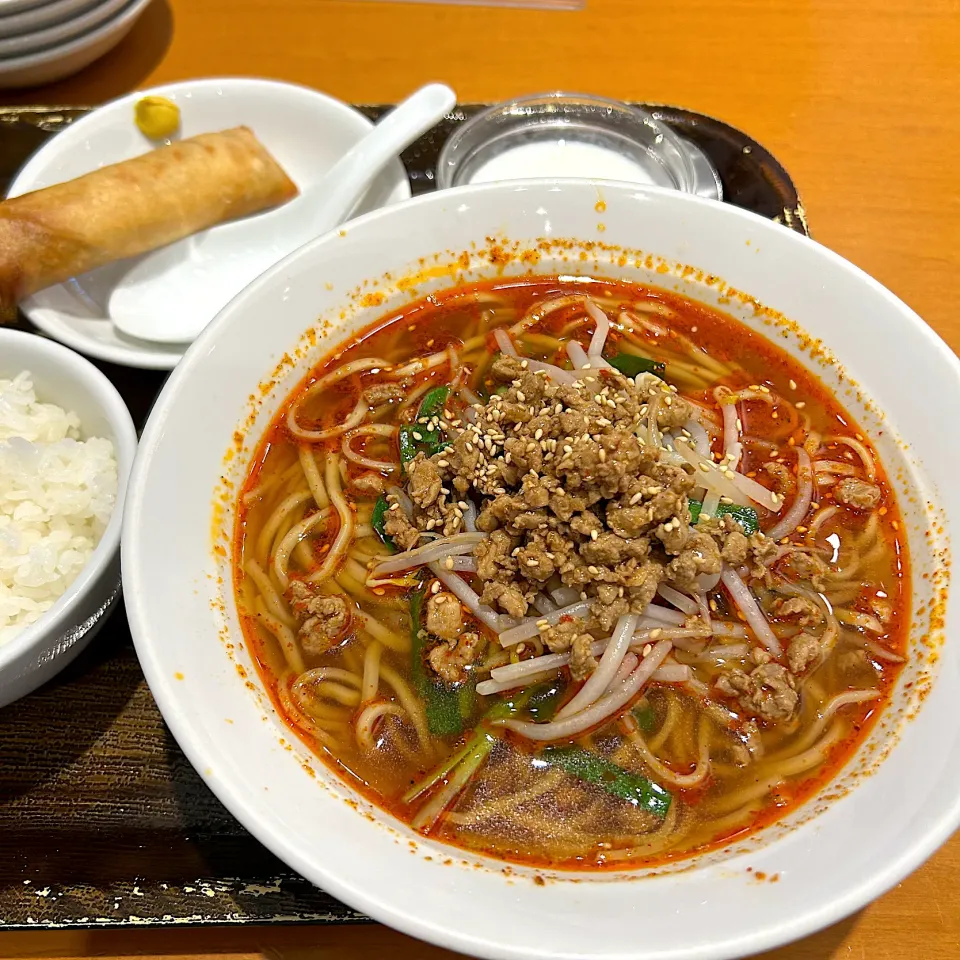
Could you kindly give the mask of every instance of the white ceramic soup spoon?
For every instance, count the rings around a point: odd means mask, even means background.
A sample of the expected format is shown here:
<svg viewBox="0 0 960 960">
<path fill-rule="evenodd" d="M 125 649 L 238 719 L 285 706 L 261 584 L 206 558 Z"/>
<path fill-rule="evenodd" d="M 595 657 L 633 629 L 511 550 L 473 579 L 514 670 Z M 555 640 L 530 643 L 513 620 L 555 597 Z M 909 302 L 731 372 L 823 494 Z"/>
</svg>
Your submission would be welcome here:
<svg viewBox="0 0 960 960">
<path fill-rule="evenodd" d="M 430 84 L 415 92 L 384 117 L 371 132 L 345 154 L 319 183 L 283 207 L 241 222 L 243 230 L 231 229 L 236 223 L 216 228 L 195 237 L 186 260 L 181 245 L 161 249 L 135 263 L 109 298 L 108 314 L 117 328 L 129 336 L 160 343 L 184 343 L 192 341 L 213 317 L 246 285 L 291 252 L 346 220 L 375 176 L 389 162 L 453 108 L 457 97 L 445 84 Z"/>
</svg>

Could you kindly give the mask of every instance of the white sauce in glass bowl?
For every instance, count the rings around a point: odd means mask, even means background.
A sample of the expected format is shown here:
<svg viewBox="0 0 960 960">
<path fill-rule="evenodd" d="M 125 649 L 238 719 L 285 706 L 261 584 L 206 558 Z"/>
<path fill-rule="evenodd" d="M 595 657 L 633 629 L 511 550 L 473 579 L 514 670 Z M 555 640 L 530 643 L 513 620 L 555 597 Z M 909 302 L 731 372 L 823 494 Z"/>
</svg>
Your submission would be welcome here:
<svg viewBox="0 0 960 960">
<path fill-rule="evenodd" d="M 659 185 L 664 184 L 664 179 L 657 179 L 651 172 L 629 158 L 616 153 L 603 146 L 578 140 L 557 139 L 528 142 L 507 149 L 481 164 L 470 176 L 470 183 L 485 183 L 534 177 L 570 177 L 614 180 Z"/>
</svg>

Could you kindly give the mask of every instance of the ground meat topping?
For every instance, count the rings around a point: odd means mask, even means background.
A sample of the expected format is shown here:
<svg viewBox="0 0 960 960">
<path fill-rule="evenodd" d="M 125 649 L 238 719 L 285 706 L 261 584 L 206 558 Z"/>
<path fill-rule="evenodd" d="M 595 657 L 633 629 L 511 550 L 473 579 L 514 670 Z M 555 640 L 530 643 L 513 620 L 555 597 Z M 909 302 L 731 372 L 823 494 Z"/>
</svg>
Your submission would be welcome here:
<svg viewBox="0 0 960 960">
<path fill-rule="evenodd" d="M 389 506 L 384 519 L 384 532 L 402 550 L 410 550 L 416 546 L 420 538 L 420 530 L 412 524 L 394 496 L 387 496 Z"/>
<path fill-rule="evenodd" d="M 869 598 L 868 604 L 869 608 L 876 616 L 882 624 L 886 624 L 891 620 L 893 613 L 893 606 L 889 599 L 875 595 Z"/>
<path fill-rule="evenodd" d="M 440 592 L 429 597 L 426 609 L 426 628 L 429 633 L 443 640 L 454 640 L 458 637 L 462 627 L 462 609 L 458 600 L 452 593 Z"/>
<path fill-rule="evenodd" d="M 720 675 L 716 682 L 716 688 L 721 694 L 737 699 L 744 709 L 758 718 L 771 722 L 781 722 L 791 719 L 796 711 L 799 702 L 794 675 L 780 664 L 770 661 L 769 655 L 756 649 L 752 655 L 758 665 L 749 674 L 737 668 Z"/>
<path fill-rule="evenodd" d="M 427 657 L 430 667 L 445 684 L 461 683 L 468 678 L 467 668 L 475 664 L 482 656 L 486 642 L 477 632 L 464 632 L 454 640 L 442 640 L 433 646 Z"/>
<path fill-rule="evenodd" d="M 853 477 L 847 477 L 838 481 L 834 488 L 834 495 L 837 502 L 858 510 L 870 511 L 877 507 L 881 498 L 881 491 L 878 486 Z"/>
<path fill-rule="evenodd" d="M 809 551 L 798 548 L 789 553 L 786 557 L 778 566 L 781 572 L 789 579 L 793 581 L 809 581 L 818 590 L 822 589 L 825 578 L 829 571 L 828 565 L 821 559 Z"/>
<path fill-rule="evenodd" d="M 387 381 L 376 383 L 364 389 L 363 398 L 370 406 L 374 407 L 384 403 L 394 402 L 403 400 L 405 396 L 404 388 L 400 383 Z"/>
<path fill-rule="evenodd" d="M 512 357 L 500 356 L 493 363 L 490 376 L 507 387 L 473 409 L 471 421 L 457 422 L 448 429 L 449 445 L 429 458 L 420 453 L 407 466 L 407 491 L 415 509 L 411 524 L 422 533 L 454 534 L 462 529 L 456 513 L 458 501 L 469 496 L 478 508 L 477 530 L 490 535 L 474 550 L 484 603 L 513 617 L 528 616 L 532 599 L 557 585 L 574 588 L 596 601 L 603 586 L 605 596 L 575 628 L 584 633 L 597 626 L 606 631 L 621 613 L 643 611 L 664 579 L 686 590 L 696 589 L 698 575 L 719 573 L 724 550 L 731 563 L 743 562 L 749 554 L 750 543 L 731 519 L 708 531 L 691 526 L 687 497 L 697 483 L 688 465 L 662 461 L 659 434 L 654 444 L 648 435 L 650 404 L 655 404 L 660 427 L 678 428 L 692 416 L 692 407 L 656 376 L 640 376 L 636 382 L 614 371 L 593 372 L 574 384 L 558 383 Z M 414 536 L 393 516 L 387 530 L 405 550 Z"/>
<path fill-rule="evenodd" d="M 550 652 L 571 652 L 571 670 L 584 676 L 594 667 L 589 645 L 595 636 L 607 636 L 623 614 L 643 612 L 663 581 L 686 593 L 700 590 L 700 577 L 719 575 L 724 562 L 735 568 L 751 562 L 768 574 L 766 564 L 777 556 L 777 545 L 758 534 L 748 537 L 733 517 L 705 518 L 697 525 L 691 525 L 688 497 L 700 485 L 695 470 L 670 451 L 663 429 L 682 429 L 694 414 L 694 405 L 678 396 L 675 389 L 649 373 L 631 379 L 614 370 L 590 370 L 572 384 L 529 369 L 529 362 L 501 354 L 488 370 L 491 382 L 502 385 L 459 420 L 449 414 L 438 423 L 448 442 L 429 458 L 420 452 L 407 466 L 406 489 L 413 506 L 412 525 L 427 541 L 430 534 L 450 535 L 463 531 L 463 510 L 476 507 L 476 530 L 487 535 L 474 549 L 480 603 L 513 618 L 529 617 L 556 588 L 572 589 L 591 604 L 586 614 L 540 632 Z M 391 518 L 387 530 L 404 550 L 416 540 L 400 520 Z"/>
<path fill-rule="evenodd" d="M 375 498 L 384 492 L 385 486 L 385 482 L 382 476 L 376 473 L 370 472 L 366 472 L 351 478 L 351 483 L 355 491 L 363 497 Z"/>
<path fill-rule="evenodd" d="M 312 656 L 318 656 L 324 653 L 346 633 L 351 621 L 350 609 L 345 599 L 334 595 L 317 595 L 309 584 L 299 580 L 294 580 L 290 583 L 289 594 L 291 605 L 298 622 L 298 637 L 305 653 Z"/>
<path fill-rule="evenodd" d="M 572 678 L 577 681 L 585 680 L 597 667 L 597 661 L 592 654 L 592 646 L 595 641 L 592 635 L 585 633 L 575 635 L 571 646 L 569 667 Z"/>
<path fill-rule="evenodd" d="M 750 547 L 742 533 L 728 522 L 718 528 L 716 537 L 691 526 L 687 498 L 696 483 L 689 466 L 660 462 L 660 450 L 647 435 L 649 407 L 654 402 L 661 427 L 678 427 L 692 416 L 692 407 L 657 377 L 639 377 L 639 383 L 612 371 L 596 372 L 573 384 L 559 384 L 511 357 L 499 356 L 490 368 L 493 380 L 509 385 L 473 410 L 475 421 L 450 431 L 451 445 L 429 459 L 420 455 L 408 465 L 408 491 L 415 508 L 414 524 L 424 531 L 441 529 L 430 521 L 452 488 L 477 500 L 477 530 L 491 535 L 476 548 L 477 572 L 483 587 L 483 601 L 512 616 L 528 615 L 529 602 L 552 583 L 572 587 L 594 599 L 600 586 L 616 588 L 617 605 L 607 600 L 595 606 L 593 617 L 605 625 L 613 608 L 640 613 L 665 578 L 681 589 L 695 589 L 698 575 L 719 573 L 723 549 L 734 562 L 746 558 Z"/>
<path fill-rule="evenodd" d="M 787 652 L 787 661 L 791 672 L 798 675 L 804 673 L 809 668 L 819 663 L 822 653 L 820 642 L 815 636 L 805 632 L 801 632 L 791 640 Z"/>
<path fill-rule="evenodd" d="M 793 597 L 789 598 L 778 598 L 771 606 L 770 611 L 773 616 L 783 619 L 793 619 L 802 627 L 810 626 L 819 622 L 822 616 L 822 611 L 813 601 L 800 597 Z"/>
<path fill-rule="evenodd" d="M 769 461 L 761 468 L 774 480 L 774 487 L 777 492 L 785 496 L 791 496 L 795 493 L 797 484 L 796 478 L 790 469 L 784 464 L 777 461 Z"/>
</svg>

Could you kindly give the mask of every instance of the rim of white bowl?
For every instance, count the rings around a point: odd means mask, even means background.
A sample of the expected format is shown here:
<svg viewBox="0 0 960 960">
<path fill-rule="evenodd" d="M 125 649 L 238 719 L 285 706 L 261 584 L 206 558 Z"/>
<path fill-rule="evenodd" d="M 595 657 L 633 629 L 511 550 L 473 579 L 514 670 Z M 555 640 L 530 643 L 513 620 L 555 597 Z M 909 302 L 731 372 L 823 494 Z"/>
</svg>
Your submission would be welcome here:
<svg viewBox="0 0 960 960">
<path fill-rule="evenodd" d="M 116 500 L 111 516 L 101 538 L 87 562 L 67 589 L 50 609 L 11 640 L 0 647 L 0 671 L 46 637 L 51 623 L 65 614 L 89 589 L 96 577 L 108 566 L 119 550 L 126 493 L 137 448 L 137 433 L 131 414 L 120 394 L 110 381 L 94 364 L 67 347 L 39 335 L 23 331 L 0 328 L 0 349 L 5 357 L 16 351 L 18 346 L 24 346 L 31 351 L 45 353 L 63 368 L 72 370 L 82 382 L 89 396 L 103 412 L 114 433 L 113 439 L 118 467 L 118 484 Z M 29 368 L 29 361 L 25 360 L 22 369 Z M 124 460 L 130 465 L 123 471 Z M 45 403 L 57 400 L 43 398 Z"/>
<path fill-rule="evenodd" d="M 124 9 L 127 0 L 99 0 L 92 7 L 70 15 L 63 20 L 11 35 L 0 35 L 0 61 L 8 55 L 7 51 L 16 54 L 18 46 L 25 47 L 29 45 L 31 49 L 19 55 L 26 56 L 31 52 L 39 52 L 61 43 L 66 43 L 109 21 Z M 4 26 L 0 20 L 0 30 Z"/>
<path fill-rule="evenodd" d="M 59 44 L 55 44 L 19 57 L 9 58 L 0 58 L 0 80 L 7 74 L 31 67 L 40 66 L 60 59 L 64 59 L 93 45 L 99 40 L 133 22 L 153 0 L 131 0 L 130 4 L 119 11 L 108 20 L 78 37 Z"/>
<path fill-rule="evenodd" d="M 311 862 L 284 833 L 263 826 L 264 811 L 232 783 L 230 771 L 207 783 L 219 800 L 266 848 L 312 883 L 375 920 L 407 934 L 451 950 L 501 960 L 580 960 L 571 954 L 555 949 L 512 948 L 494 939 L 465 934 L 398 910 L 391 902 L 359 888 L 327 870 L 322 862 Z M 960 825 L 960 794 L 936 822 L 914 825 L 915 837 L 878 872 L 829 902 L 802 909 L 785 925 L 770 924 L 716 944 L 698 945 L 665 954 L 672 960 L 729 960 L 776 948 L 816 932 L 846 918 L 892 888 L 928 859 Z M 138 559 L 140 548 L 136 518 L 143 509 L 140 476 L 148 471 L 177 389 L 230 318 L 239 300 L 269 284 L 297 258 L 308 256 L 337 232 L 333 230 L 297 250 L 251 283 L 207 326 L 165 383 L 146 424 L 130 481 L 123 536 L 124 578 L 141 587 Z M 181 749 L 198 771 L 215 765 L 219 757 L 206 751 L 176 706 L 175 686 L 153 654 L 154 644 L 143 638 L 151 632 L 137 589 L 127 597 L 127 611 L 137 654 L 152 694 Z M 558 189 L 627 189 L 633 194 L 671 195 L 681 204 L 716 205 L 718 201 L 659 187 L 622 182 L 558 178 L 533 178 L 525 180 L 463 186 L 419 196 L 403 204 L 406 209 L 450 202 L 458 196 L 471 197 L 511 189 L 546 187 Z M 850 273 L 888 301 L 953 370 L 960 381 L 960 359 L 919 315 L 877 280 L 837 253 L 798 232 L 780 227 L 786 243 L 812 246 L 839 268 Z M 778 229 L 774 222 L 745 209 L 724 203 L 728 216 L 765 224 L 764 229 Z M 353 229 L 390 215 L 390 208 L 381 208 L 350 221 Z"/>
<path fill-rule="evenodd" d="M 353 105 L 305 85 L 264 78 L 231 76 L 169 82 L 127 94 L 106 103 L 77 120 L 40 147 L 15 174 L 10 184 L 8 195 L 15 189 L 22 193 L 35 189 L 35 180 L 46 168 L 54 149 L 58 152 L 70 148 L 76 138 L 85 136 L 87 129 L 104 122 L 103 112 L 125 108 L 150 95 L 216 90 L 226 84 L 234 85 L 241 92 L 245 89 L 264 89 L 283 90 L 324 102 L 326 107 L 368 132 L 375 124 Z M 34 305 L 30 296 L 21 307 L 33 324 L 49 336 L 83 354 L 125 366 L 143 369 L 170 370 L 175 368 L 186 352 L 159 346 L 151 350 L 132 345 L 128 347 L 102 343 L 77 331 L 59 318 L 59 314 L 46 307 Z M 410 198 L 410 183 L 404 171 L 406 196 L 395 202 L 403 202 Z M 389 171 L 392 163 L 388 163 L 380 173 Z M 26 190 L 22 187 L 25 179 L 29 181 Z M 51 318 L 41 314 L 54 312 Z M 0 60 L 0 77 L 4 63 Z"/>
</svg>

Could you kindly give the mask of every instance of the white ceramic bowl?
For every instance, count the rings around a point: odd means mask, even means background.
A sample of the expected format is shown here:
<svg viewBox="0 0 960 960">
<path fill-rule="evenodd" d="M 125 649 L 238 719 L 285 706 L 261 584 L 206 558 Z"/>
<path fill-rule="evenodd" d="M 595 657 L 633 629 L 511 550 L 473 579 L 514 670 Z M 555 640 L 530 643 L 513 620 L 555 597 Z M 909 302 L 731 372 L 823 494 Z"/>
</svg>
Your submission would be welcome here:
<svg viewBox="0 0 960 960">
<path fill-rule="evenodd" d="M 155 146 L 135 128 L 133 106 L 144 95 L 160 95 L 175 101 L 181 109 L 181 138 L 247 124 L 299 186 L 302 194 L 319 181 L 342 155 L 372 128 L 371 122 L 351 106 L 306 87 L 259 79 L 218 78 L 180 82 L 130 94 L 103 106 L 65 129 L 41 148 L 18 173 L 8 194 L 14 196 L 74 178 L 99 167 L 140 155 Z M 31 321 L 50 336 L 90 356 L 129 366 L 169 370 L 182 358 L 184 347 L 176 344 L 157 344 L 126 337 L 110 321 L 105 308 L 115 287 L 122 283 L 132 261 L 124 261 L 93 271 L 76 280 L 42 290 L 20 305 Z M 409 182 L 399 158 L 389 164 L 373 182 L 358 209 L 362 212 L 410 197 Z M 214 228 L 256 243 L 256 220 L 270 216 L 270 212 Z M 183 240 L 162 252 L 165 260 L 174 248 L 177 256 L 189 261 L 193 249 L 203 244 L 204 232 Z M 290 204 L 306 203 L 302 195 Z"/>
<path fill-rule="evenodd" d="M 34 30 L 7 35 L 4 30 L 5 23 L 0 18 L 0 58 L 21 57 L 54 46 L 63 44 L 78 37 L 102 24 L 116 14 L 127 4 L 128 0 L 101 0 L 94 7 L 56 23 Z"/>
<path fill-rule="evenodd" d="M 731 206 L 654 188 L 581 181 L 534 181 L 448 190 L 368 215 L 302 249 L 252 284 L 206 329 L 168 380 L 143 436 L 125 516 L 123 555 L 125 597 L 136 646 L 151 689 L 180 745 L 214 792 L 249 830 L 295 870 L 354 907 L 416 936 L 481 957 L 708 960 L 753 954 L 837 921 L 898 882 L 949 836 L 960 820 L 960 646 L 930 621 L 932 610 L 956 633 L 957 601 L 948 584 L 949 536 L 960 511 L 960 449 L 942 430 L 960 415 L 960 365 L 950 350 L 897 298 L 842 258 L 787 229 Z M 235 491 L 265 426 L 303 373 L 346 335 L 410 299 L 461 280 L 526 272 L 534 260 L 536 273 L 604 275 L 654 283 L 728 310 L 815 368 L 875 439 L 904 507 L 912 556 L 915 608 L 911 653 L 884 717 L 828 793 L 745 841 L 676 866 L 625 874 L 559 874 L 514 867 L 425 840 L 365 801 L 323 766 L 284 728 L 264 695 L 238 626 L 229 563 Z M 745 291 L 800 326 L 793 326 L 735 291 Z M 807 351 L 824 350 L 815 365 Z"/>
<path fill-rule="evenodd" d="M 37 335 L 0 328 L 0 379 L 8 379 L 26 369 L 31 372 L 38 398 L 79 414 L 83 436 L 103 436 L 113 441 L 118 463 L 118 487 L 116 508 L 94 553 L 72 584 L 49 611 L 6 644 L 0 645 L 0 707 L 30 693 L 70 663 L 98 632 L 118 597 L 120 582 L 120 531 L 126 487 L 137 446 L 137 436 L 129 411 L 116 389 L 97 368 L 71 350 Z"/>
<path fill-rule="evenodd" d="M 101 0 L 51 0 L 22 9 L 18 12 L 8 12 L 6 3 L 0 2 L 0 37 L 11 37 L 69 22 L 76 22 L 82 15 L 100 5 Z"/>
<path fill-rule="evenodd" d="M 151 0 L 131 0 L 128 4 L 107 21 L 79 36 L 35 52 L 0 60 L 0 89 L 14 89 L 49 83 L 72 75 L 97 60 L 116 46 L 129 32 Z"/>
</svg>

